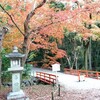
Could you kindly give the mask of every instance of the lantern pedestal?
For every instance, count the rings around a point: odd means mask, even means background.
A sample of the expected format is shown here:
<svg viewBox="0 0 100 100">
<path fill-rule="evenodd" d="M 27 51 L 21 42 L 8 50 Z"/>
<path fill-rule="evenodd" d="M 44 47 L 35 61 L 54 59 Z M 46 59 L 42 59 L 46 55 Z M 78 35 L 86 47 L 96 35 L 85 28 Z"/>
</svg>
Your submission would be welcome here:
<svg viewBox="0 0 100 100">
<path fill-rule="evenodd" d="M 22 72 L 23 68 L 24 67 L 16 67 L 18 66 L 9 68 L 8 67 L 8 71 L 12 72 L 12 92 L 9 93 L 7 97 L 7 100 L 27 100 L 29 99 L 25 99 L 25 95 L 23 91 L 23 90 L 20 89 L 20 73 Z"/>
<path fill-rule="evenodd" d="M 7 100 L 8 100 L 30 100 L 26 98 L 26 99 L 25 98 L 25 95 L 23 91 L 21 89 L 20 91 L 14 92 L 10 92 L 7 97 Z"/>
</svg>

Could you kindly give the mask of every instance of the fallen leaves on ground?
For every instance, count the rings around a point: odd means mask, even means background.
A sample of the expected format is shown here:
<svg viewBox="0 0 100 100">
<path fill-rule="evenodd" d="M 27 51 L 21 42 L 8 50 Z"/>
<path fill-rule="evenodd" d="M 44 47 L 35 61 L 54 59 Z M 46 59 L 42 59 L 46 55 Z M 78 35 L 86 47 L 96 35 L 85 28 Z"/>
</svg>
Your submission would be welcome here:
<svg viewBox="0 0 100 100">
<path fill-rule="evenodd" d="M 27 97 L 29 97 L 29 100 L 52 100 L 52 96 L 51 94 L 53 91 L 54 100 L 100 100 L 100 90 L 98 89 L 81 90 L 76 90 L 68 89 L 68 90 L 61 86 L 60 91 L 60 96 L 58 96 L 58 88 L 56 87 L 51 86 L 53 85 L 45 85 L 41 84 L 39 85 L 35 85 L 22 88 Z M 0 90 L 0 100 L 6 100 L 7 95 L 11 90 L 11 88 L 7 87 L 2 87 Z"/>
</svg>

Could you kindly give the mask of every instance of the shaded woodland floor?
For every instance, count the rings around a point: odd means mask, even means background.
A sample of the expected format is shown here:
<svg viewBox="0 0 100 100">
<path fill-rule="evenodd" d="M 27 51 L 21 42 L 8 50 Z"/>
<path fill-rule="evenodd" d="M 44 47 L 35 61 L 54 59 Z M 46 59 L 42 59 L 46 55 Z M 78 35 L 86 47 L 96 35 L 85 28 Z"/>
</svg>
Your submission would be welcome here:
<svg viewBox="0 0 100 100">
<path fill-rule="evenodd" d="M 54 100 L 100 100 L 100 89 L 96 89 L 82 90 L 77 90 L 73 89 L 75 90 L 70 89 L 72 90 L 67 90 L 63 87 L 61 85 L 60 92 L 60 96 L 58 96 L 58 88 L 56 87 L 50 86 L 52 85 L 48 85 L 38 84 L 40 85 L 35 85 L 27 87 L 24 87 L 23 89 L 26 94 L 29 98 L 29 100 L 52 100 L 52 96 L 51 94 L 53 91 Z M 11 88 L 6 87 L 2 87 L 0 90 L 0 100 L 6 100 L 7 93 L 8 94 L 11 90 Z"/>
</svg>

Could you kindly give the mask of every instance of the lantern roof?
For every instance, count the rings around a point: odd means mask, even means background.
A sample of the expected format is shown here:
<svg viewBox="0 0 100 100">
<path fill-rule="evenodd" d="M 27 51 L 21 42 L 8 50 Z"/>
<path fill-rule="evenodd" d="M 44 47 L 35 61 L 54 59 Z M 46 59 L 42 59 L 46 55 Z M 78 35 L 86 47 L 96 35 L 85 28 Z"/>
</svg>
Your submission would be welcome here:
<svg viewBox="0 0 100 100">
<path fill-rule="evenodd" d="M 25 56 L 25 54 L 22 54 L 18 52 L 18 48 L 15 46 L 13 48 L 13 52 L 8 54 L 7 56 L 6 54 L 6 57 L 11 58 L 21 58 Z"/>
</svg>

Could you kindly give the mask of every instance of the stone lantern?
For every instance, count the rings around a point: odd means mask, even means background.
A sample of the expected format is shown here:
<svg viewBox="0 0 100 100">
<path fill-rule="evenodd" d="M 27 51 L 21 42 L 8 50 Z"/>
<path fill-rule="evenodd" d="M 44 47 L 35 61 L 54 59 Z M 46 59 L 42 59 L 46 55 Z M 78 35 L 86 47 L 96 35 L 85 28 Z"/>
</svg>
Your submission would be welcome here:
<svg viewBox="0 0 100 100">
<path fill-rule="evenodd" d="M 24 93 L 22 89 L 21 91 L 20 84 L 20 80 L 21 82 L 20 76 L 23 69 L 23 67 L 21 67 L 21 63 L 22 59 L 25 55 L 26 54 L 22 54 L 18 52 L 18 48 L 16 46 L 13 48 L 13 52 L 8 54 L 8 55 L 5 56 L 8 57 L 10 60 L 10 66 L 12 67 L 8 68 L 8 71 L 12 72 L 12 91 L 8 94 L 7 99 L 8 100 L 13 100 L 11 99 L 18 100 L 27 100 L 23 98 L 25 98 L 25 94 Z"/>
</svg>

